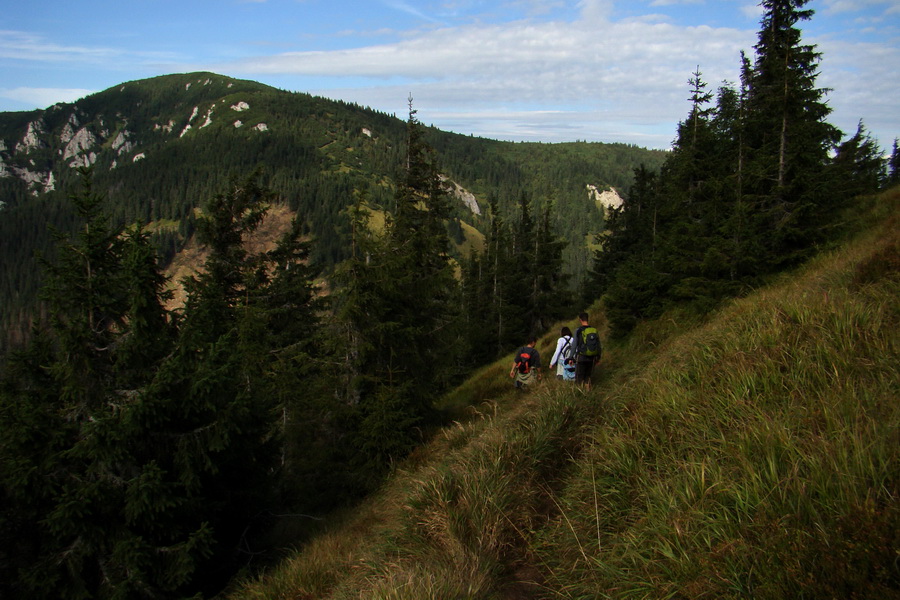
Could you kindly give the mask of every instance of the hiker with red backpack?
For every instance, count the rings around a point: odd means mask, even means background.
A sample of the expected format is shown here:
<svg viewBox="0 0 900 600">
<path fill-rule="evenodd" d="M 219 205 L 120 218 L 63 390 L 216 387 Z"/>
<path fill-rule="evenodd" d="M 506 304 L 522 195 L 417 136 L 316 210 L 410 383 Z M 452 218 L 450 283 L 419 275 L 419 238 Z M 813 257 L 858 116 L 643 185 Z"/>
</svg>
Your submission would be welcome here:
<svg viewBox="0 0 900 600">
<path fill-rule="evenodd" d="M 530 336 L 526 345 L 520 348 L 516 353 L 515 358 L 510 373 L 510 377 L 514 379 L 514 384 L 516 388 L 521 389 L 541 379 L 541 371 L 540 354 L 535 348 L 537 341 L 536 336 Z"/>
<path fill-rule="evenodd" d="M 599 362 L 602 351 L 598 330 L 590 325 L 588 313 L 583 312 L 579 314 L 580 325 L 575 331 L 575 383 L 583 386 L 589 392 L 591 388 L 591 377 L 594 366 Z"/>
</svg>

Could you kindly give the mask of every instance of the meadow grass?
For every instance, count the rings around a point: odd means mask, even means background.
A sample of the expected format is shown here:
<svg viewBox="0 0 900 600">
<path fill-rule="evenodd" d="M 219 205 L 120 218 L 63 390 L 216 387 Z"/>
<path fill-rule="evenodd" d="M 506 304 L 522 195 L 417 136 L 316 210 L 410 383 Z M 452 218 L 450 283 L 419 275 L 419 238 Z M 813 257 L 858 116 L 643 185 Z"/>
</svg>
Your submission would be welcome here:
<svg viewBox="0 0 900 600">
<path fill-rule="evenodd" d="M 884 197 L 877 228 L 750 296 L 731 302 L 702 323 L 687 313 L 672 313 L 642 326 L 626 341 L 607 345 L 592 393 L 550 378 L 530 393 L 515 393 L 509 384 L 507 359 L 484 368 L 443 399 L 442 406 L 455 420 L 396 469 L 381 491 L 263 576 L 236 584 L 230 598 L 417 599 L 640 598 L 900 598 L 900 426 L 900 340 L 900 244 L 896 192 Z M 543 353 L 556 341 L 552 332 L 538 344 Z"/>
<path fill-rule="evenodd" d="M 601 392 L 599 403 L 605 407 L 589 433 L 591 442 L 561 498 L 565 511 L 536 536 L 536 548 L 549 568 L 549 587 L 570 598 L 616 597 L 673 598 L 897 597 L 900 592 L 897 558 L 900 527 L 898 453 L 900 446 L 900 377 L 897 328 L 900 323 L 898 270 L 887 268 L 877 277 L 860 275 L 873 269 L 873 256 L 881 267 L 900 257 L 896 224 L 892 219 L 882 230 L 840 251 L 822 257 L 796 275 L 725 308 L 705 326 L 676 337 L 646 367 L 644 377 L 629 377 Z"/>
</svg>

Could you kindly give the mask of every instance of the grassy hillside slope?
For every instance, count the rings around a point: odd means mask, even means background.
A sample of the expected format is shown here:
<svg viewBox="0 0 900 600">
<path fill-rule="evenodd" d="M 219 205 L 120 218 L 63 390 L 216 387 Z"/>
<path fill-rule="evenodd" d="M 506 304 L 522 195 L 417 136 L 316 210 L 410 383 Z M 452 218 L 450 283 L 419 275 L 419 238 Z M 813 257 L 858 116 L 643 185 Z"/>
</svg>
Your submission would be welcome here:
<svg viewBox="0 0 900 600">
<path fill-rule="evenodd" d="M 324 524 L 319 535 L 259 578 L 236 583 L 231 598 L 515 599 L 520 598 L 900 598 L 900 455 L 900 302 L 899 188 L 875 203 L 873 225 L 850 242 L 751 296 L 732 302 L 701 324 L 676 313 L 639 328 L 625 343 L 609 346 L 591 394 L 550 378 L 530 394 L 514 394 L 505 375 L 506 361 L 485 368 L 445 399 L 445 407 L 460 417 L 401 466 L 381 492 L 351 514 Z M 538 347 L 548 357 L 555 335 L 548 335 Z"/>
</svg>

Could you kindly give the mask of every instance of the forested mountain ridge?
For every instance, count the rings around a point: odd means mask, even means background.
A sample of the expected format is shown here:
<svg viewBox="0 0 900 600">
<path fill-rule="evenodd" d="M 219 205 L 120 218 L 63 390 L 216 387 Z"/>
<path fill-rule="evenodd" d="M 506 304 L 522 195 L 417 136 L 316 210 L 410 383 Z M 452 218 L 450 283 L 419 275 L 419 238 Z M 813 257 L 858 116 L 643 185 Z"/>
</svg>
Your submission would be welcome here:
<svg viewBox="0 0 900 600">
<path fill-rule="evenodd" d="M 411 103 L 403 131 L 363 110 L 270 90 L 216 104 L 213 114 L 256 111 L 284 116 L 203 127 L 209 108 L 192 101 L 178 109 L 198 126 L 172 126 L 165 150 L 125 164 L 140 180 L 85 147 L 91 138 L 73 127 L 70 159 L 93 160 L 93 171 L 78 167 L 79 185 L 29 198 L 3 211 L 4 248 L 19 250 L 38 224 L 57 223 L 55 250 L 41 262 L 43 314 L 23 350 L 8 353 L 0 380 L 0 596 L 39 598 L 214 597 L 242 570 L 259 566 L 260 548 L 307 545 L 309 518 L 325 524 L 384 486 L 399 465 L 440 461 L 408 502 L 390 500 L 404 515 L 371 553 L 355 526 L 333 562 L 318 553 L 286 580 L 250 597 L 544 597 L 553 589 L 566 596 L 723 596 L 883 597 L 896 589 L 897 480 L 897 239 L 898 150 L 887 162 L 861 125 L 850 139 L 829 123 L 825 92 L 815 84 L 819 53 L 802 42 L 797 24 L 811 17 L 804 0 L 766 0 L 755 59 L 743 57 L 741 82 L 709 93 L 698 69 L 689 80 L 691 107 L 659 172 L 640 165 L 620 207 L 609 209 L 603 233 L 570 245 L 597 217 L 595 171 L 611 157 L 601 146 L 506 144 L 440 133 L 421 124 Z M 507 371 L 514 348 L 537 337 L 546 364 L 556 336 L 586 306 L 606 348 L 592 388 L 545 378 L 530 395 L 513 391 Z M 196 240 L 202 268 L 184 279 L 184 302 L 173 308 L 158 248 L 181 248 L 177 235 Z M 597 242 L 582 298 L 572 298 L 569 275 L 585 273 L 565 252 Z M 504 396 L 525 418 L 482 439 L 477 435 Z M 885 223 L 837 261 L 811 262 L 876 221 Z M 257 243 L 271 216 L 290 226 L 274 245 Z M 484 235 L 482 253 L 460 251 L 460 234 Z M 349 246 L 330 272 L 327 258 L 345 230 Z M 40 151 L 56 160 L 67 153 L 33 145 L 35 173 Z M 449 187 L 479 201 L 482 220 Z M 281 514 L 297 528 L 275 540 Z M 362 577 L 371 594 L 337 579 Z M 167 113 L 154 111 L 148 126 L 167 124 Z M 172 202 L 145 206 L 162 189 Z M 109 130 L 103 139 L 141 141 Z M 181 92 L 207 80 L 179 80 Z M 290 119 L 304 135 L 282 131 Z M 453 464 L 458 449 L 473 461 Z"/>
<path fill-rule="evenodd" d="M 64 232 L 72 230 L 72 209 L 65 200 L 77 183 L 79 167 L 92 167 L 95 188 L 106 196 L 106 210 L 116 224 L 148 223 L 164 260 L 168 262 L 192 235 L 195 208 L 225 187 L 230 176 L 242 176 L 260 166 L 269 188 L 299 217 L 305 232 L 316 240 L 311 257 L 327 269 L 348 256 L 349 222 L 344 211 L 361 193 L 373 207 L 388 206 L 404 150 L 405 122 L 398 118 L 350 104 L 277 89 L 257 83 L 209 73 L 189 73 L 128 82 L 68 104 L 57 104 L 45 110 L 0 114 L 0 269 L 4 274 L 0 298 L 3 329 L 23 327 L 35 297 L 40 275 L 32 256 L 36 250 L 48 255 L 50 247 L 48 224 Z M 587 241 L 604 227 L 603 211 L 592 196 L 591 188 L 624 190 L 637 166 L 660 167 L 666 153 L 622 144 L 578 143 L 556 144 L 512 143 L 476 138 L 425 128 L 426 137 L 456 193 L 452 226 L 454 238 L 461 243 L 465 231 L 484 231 L 488 196 L 496 196 L 497 211 L 506 216 L 516 211 L 522 195 L 538 206 L 553 202 L 555 227 L 569 243 L 564 253 L 566 271 L 583 273 L 590 258 Z"/>
</svg>

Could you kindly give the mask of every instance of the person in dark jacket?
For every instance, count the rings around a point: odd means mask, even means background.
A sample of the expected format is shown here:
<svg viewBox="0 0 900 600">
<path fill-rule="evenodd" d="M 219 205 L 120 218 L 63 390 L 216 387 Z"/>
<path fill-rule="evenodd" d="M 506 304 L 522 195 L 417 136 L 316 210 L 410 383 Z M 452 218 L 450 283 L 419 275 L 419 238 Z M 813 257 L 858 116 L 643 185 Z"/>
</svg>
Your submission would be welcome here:
<svg viewBox="0 0 900 600">
<path fill-rule="evenodd" d="M 517 352 L 510 373 L 510 377 L 514 379 L 514 384 L 516 388 L 523 388 L 541 380 L 541 374 L 540 353 L 534 348 L 538 339 L 534 336 L 529 336 L 526 346 L 521 347 Z"/>
<path fill-rule="evenodd" d="M 600 358 L 599 338 L 596 338 L 596 349 L 588 347 L 588 343 L 586 339 L 586 332 L 591 333 L 596 336 L 598 331 L 590 325 L 588 313 L 583 312 L 578 315 L 580 325 L 574 334 L 576 347 L 575 354 L 575 383 L 580 385 L 590 392 L 591 388 L 591 379 L 594 366 L 599 362 Z"/>
</svg>

